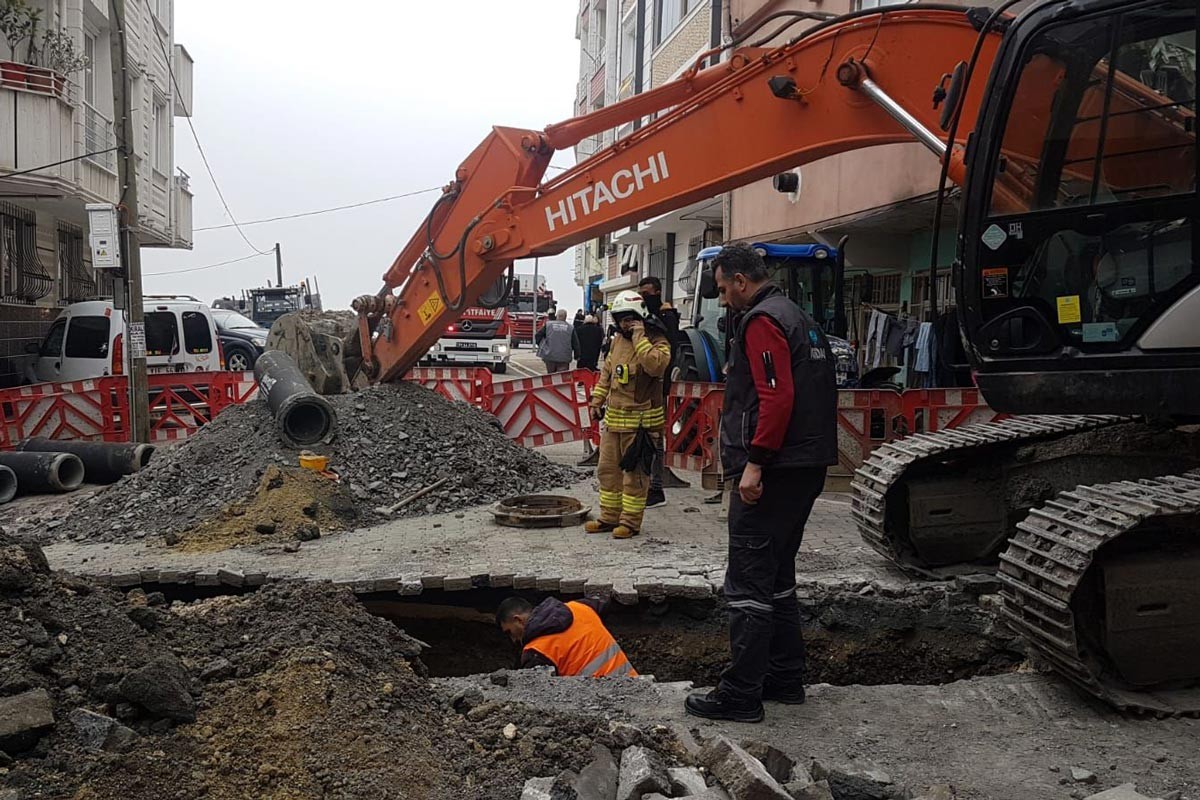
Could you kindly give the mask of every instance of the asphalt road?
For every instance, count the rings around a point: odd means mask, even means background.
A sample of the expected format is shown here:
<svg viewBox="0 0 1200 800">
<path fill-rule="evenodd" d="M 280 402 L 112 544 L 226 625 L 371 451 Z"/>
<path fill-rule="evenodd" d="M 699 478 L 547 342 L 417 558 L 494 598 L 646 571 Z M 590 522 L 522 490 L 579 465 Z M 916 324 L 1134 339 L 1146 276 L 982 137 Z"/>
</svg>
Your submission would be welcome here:
<svg viewBox="0 0 1200 800">
<path fill-rule="evenodd" d="M 506 375 L 494 375 L 494 380 L 498 381 L 531 377 L 546 374 L 545 363 L 536 356 L 536 350 L 531 345 L 513 350 Z"/>
</svg>

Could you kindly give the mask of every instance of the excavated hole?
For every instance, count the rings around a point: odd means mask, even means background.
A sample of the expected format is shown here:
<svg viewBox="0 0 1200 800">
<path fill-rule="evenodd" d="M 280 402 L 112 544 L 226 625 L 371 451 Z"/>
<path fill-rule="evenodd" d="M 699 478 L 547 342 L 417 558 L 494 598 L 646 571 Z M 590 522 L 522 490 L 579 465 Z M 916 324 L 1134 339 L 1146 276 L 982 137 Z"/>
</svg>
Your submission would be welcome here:
<svg viewBox="0 0 1200 800">
<path fill-rule="evenodd" d="M 808 683 L 851 684 L 940 684 L 971 677 L 1013 671 L 1025 659 L 1008 632 L 995 627 L 991 614 L 977 605 L 973 597 L 938 593 L 896 599 L 847 593 L 800 599 L 808 651 Z M 430 646 L 421 656 L 434 677 L 449 677 L 483 673 L 516 666 L 518 652 L 492 621 L 495 607 L 510 591 L 482 589 L 464 592 L 426 592 L 412 599 L 366 595 L 362 599 L 368 610 L 390 620 Z M 641 674 L 653 674 L 659 681 L 693 681 L 697 686 L 714 685 L 728 658 L 728 621 L 723 602 L 671 601 L 627 607 L 613 603 L 606 615 L 606 623 Z M 547 595 L 521 592 L 535 604 Z"/>
<path fill-rule="evenodd" d="M 808 682 L 841 685 L 937 685 L 974 677 L 1015 671 L 1026 657 L 1015 637 L 971 594 L 946 590 L 946 584 L 915 584 L 900 597 L 886 597 L 866 590 L 826 592 L 799 598 L 808 652 Z M 399 598 L 395 593 L 371 593 L 358 595 L 368 611 L 389 620 L 429 646 L 420 656 L 433 677 L 457 677 L 516 667 L 519 653 L 494 624 L 494 609 L 513 591 L 500 589 L 477 589 L 453 592 L 427 590 L 418 596 Z M 714 686 L 728 659 L 728 616 L 721 600 L 669 600 L 628 606 L 612 603 L 606 613 L 606 623 L 639 671 L 662 681 L 692 681 L 698 686 Z M 144 591 L 162 591 L 169 600 L 191 600 L 225 594 L 244 594 L 254 589 L 145 584 Z M 535 604 L 549 595 L 541 592 L 517 592 Z"/>
</svg>

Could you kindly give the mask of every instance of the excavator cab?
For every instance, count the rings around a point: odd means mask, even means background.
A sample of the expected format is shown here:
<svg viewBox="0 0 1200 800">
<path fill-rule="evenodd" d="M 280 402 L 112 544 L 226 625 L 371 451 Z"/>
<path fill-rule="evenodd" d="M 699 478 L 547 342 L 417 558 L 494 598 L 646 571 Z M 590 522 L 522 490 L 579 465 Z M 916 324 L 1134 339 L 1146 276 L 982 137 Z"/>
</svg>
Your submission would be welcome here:
<svg viewBox="0 0 1200 800">
<path fill-rule="evenodd" d="M 844 280 L 844 239 L 839 249 L 823 244 L 753 244 L 766 261 L 772 278 L 790 299 L 819 321 L 826 330 L 837 361 L 839 387 L 852 385 L 859 375 L 852 346 L 845 339 L 846 326 L 842 287 Z M 719 304 L 710 262 L 721 250 L 720 246 L 703 249 L 697 256 L 695 289 L 693 293 L 691 325 L 680 332 L 684 339 L 673 371 L 678 380 L 700 380 L 716 382 L 723 380 L 722 369 L 725 359 L 725 341 L 728 334 L 726 312 Z"/>
<path fill-rule="evenodd" d="M 1200 409 L 1200 274 L 1196 261 L 1196 3 L 1191 1 L 1049 3 L 1027 13 L 1005 36 L 993 70 L 991 88 L 970 145 L 956 285 L 963 328 L 972 348 L 978 383 L 993 409 L 1018 413 L 1122 413 L 1180 417 L 1196 416 Z"/>
</svg>

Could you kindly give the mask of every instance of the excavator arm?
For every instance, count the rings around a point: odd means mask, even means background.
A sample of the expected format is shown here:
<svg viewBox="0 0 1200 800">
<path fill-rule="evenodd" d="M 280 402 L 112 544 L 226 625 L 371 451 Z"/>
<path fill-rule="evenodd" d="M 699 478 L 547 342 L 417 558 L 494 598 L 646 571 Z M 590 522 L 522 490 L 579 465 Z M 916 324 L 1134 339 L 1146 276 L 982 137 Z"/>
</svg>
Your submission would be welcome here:
<svg viewBox="0 0 1200 800">
<path fill-rule="evenodd" d="M 962 145 L 948 151 L 933 133 L 939 114 L 930 98 L 949 70 L 971 56 L 979 38 L 973 15 L 960 8 L 927 6 L 858 14 L 826 22 L 777 49 L 740 48 L 718 65 L 699 69 L 708 52 L 678 80 L 603 109 L 538 131 L 496 127 L 462 164 L 425 219 L 383 277 L 380 292 L 355 299 L 365 378 L 373 382 L 397 379 L 413 366 L 464 308 L 475 304 L 519 259 L 556 254 L 573 245 L 713 195 L 834 154 L 918 138 L 940 156 L 949 158 L 950 179 L 962 181 Z M 560 175 L 542 182 L 553 153 L 592 135 L 661 112 L 654 121 Z M 970 131 L 981 105 L 984 81 L 978 80 L 961 97 L 962 132 Z M 991 32 L 981 43 L 979 67 L 984 71 L 994 58 L 1001 35 Z"/>
</svg>

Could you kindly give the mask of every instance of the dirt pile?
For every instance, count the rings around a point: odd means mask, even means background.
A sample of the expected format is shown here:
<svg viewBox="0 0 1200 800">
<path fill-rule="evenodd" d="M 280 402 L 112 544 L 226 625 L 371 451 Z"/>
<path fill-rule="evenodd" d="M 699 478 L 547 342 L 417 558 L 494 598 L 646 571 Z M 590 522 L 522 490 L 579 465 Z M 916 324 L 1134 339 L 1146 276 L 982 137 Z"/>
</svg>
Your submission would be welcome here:
<svg viewBox="0 0 1200 800">
<path fill-rule="evenodd" d="M 483 702 L 480 693 L 451 695 L 424 679 L 419 644 L 390 623 L 366 613 L 349 592 L 316 585 L 273 585 L 248 595 L 181 603 L 137 590 L 122 594 L 48 571 L 39 551 L 0 534 L 0 707 L 21 712 L 5 715 L 0 734 L 9 751 L 0 753 L 0 796 L 131 799 L 172 798 L 515 798 L 528 778 L 586 768 L 594 745 L 620 749 L 634 740 L 675 763 L 683 751 L 664 730 L 644 732 L 598 718 L 534 709 L 515 703 Z"/>
<path fill-rule="evenodd" d="M 372 523 L 389 516 L 406 516 L 452 510 L 495 501 L 502 497 L 566 486 L 578 479 L 574 470 L 557 465 L 508 439 L 491 416 L 462 403 L 454 403 L 413 383 L 401 382 L 329 398 L 337 410 L 339 433 L 333 444 L 312 449 L 330 457 L 329 470 L 341 478 L 325 498 L 322 513 L 334 530 Z M 183 534 L 215 520 L 226 520 L 256 503 L 255 495 L 268 468 L 298 469 L 298 452 L 282 446 L 266 403 L 255 401 L 225 410 L 197 434 L 179 446 L 159 449 L 149 467 L 103 490 L 77 507 L 62 525 L 47 533 L 51 536 L 103 541 L 127 541 L 152 535 Z M 438 487 L 387 516 L 376 509 L 394 505 L 441 481 Z M 235 523 L 231 537 L 241 543 L 257 540 Z M 269 513 L 255 523 L 272 523 Z"/>
</svg>

